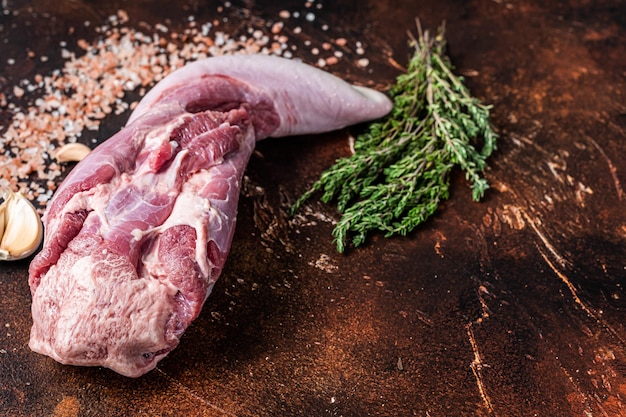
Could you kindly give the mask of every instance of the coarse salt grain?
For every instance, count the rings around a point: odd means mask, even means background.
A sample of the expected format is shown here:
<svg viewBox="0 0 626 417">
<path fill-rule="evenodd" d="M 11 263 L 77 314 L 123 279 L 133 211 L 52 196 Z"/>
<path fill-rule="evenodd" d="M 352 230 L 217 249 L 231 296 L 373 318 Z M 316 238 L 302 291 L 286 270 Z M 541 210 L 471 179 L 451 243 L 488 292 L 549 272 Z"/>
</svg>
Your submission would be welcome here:
<svg viewBox="0 0 626 417">
<path fill-rule="evenodd" d="M 283 22 L 277 22 L 272 25 L 271 32 L 274 34 L 276 34 L 280 33 L 283 28 L 284 24 Z"/>
<path fill-rule="evenodd" d="M 369 64 L 369 59 L 365 58 L 362 58 L 357 61 L 357 65 L 361 67 L 367 67 Z"/>
<path fill-rule="evenodd" d="M 14 86 L 13 91 L 14 96 L 18 98 L 21 98 L 24 94 L 25 93 L 24 89 L 19 87 L 20 86 Z"/>
<path fill-rule="evenodd" d="M 126 11 L 121 9 L 117 11 L 117 17 L 119 18 L 119 22 L 123 24 L 127 23 L 129 21 L 129 17 Z"/>
</svg>

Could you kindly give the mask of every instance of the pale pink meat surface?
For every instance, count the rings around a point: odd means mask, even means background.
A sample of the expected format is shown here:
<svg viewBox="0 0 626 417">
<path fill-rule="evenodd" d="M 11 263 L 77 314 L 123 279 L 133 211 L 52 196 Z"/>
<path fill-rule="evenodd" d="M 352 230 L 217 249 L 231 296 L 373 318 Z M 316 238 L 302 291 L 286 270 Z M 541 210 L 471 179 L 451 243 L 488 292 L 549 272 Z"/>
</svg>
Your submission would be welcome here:
<svg viewBox="0 0 626 417">
<path fill-rule="evenodd" d="M 44 247 L 29 266 L 33 321 L 30 348 L 65 364 L 107 367 L 126 376 L 137 377 L 154 368 L 159 360 L 178 345 L 180 336 L 198 315 L 226 261 L 233 236 L 242 176 L 256 141 L 266 137 L 318 133 L 381 117 L 392 108 L 389 99 L 377 91 L 350 85 L 324 71 L 287 59 L 255 55 L 240 55 L 206 59 L 193 63 L 169 75 L 146 95 L 129 119 L 128 125 L 97 148 L 74 168 L 58 189 L 44 216 L 45 234 Z"/>
</svg>

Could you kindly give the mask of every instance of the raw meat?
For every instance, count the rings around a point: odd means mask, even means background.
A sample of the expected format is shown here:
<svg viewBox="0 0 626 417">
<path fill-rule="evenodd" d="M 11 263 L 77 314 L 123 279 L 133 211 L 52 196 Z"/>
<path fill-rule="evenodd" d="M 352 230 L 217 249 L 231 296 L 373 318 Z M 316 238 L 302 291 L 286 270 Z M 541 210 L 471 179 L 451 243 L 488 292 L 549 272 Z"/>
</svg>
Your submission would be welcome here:
<svg viewBox="0 0 626 417">
<path fill-rule="evenodd" d="M 258 55 L 213 57 L 189 65 L 168 76 L 147 94 L 132 114 L 126 127 L 101 145 L 75 167 L 59 187 L 44 216 L 45 238 L 43 250 L 31 262 L 29 282 L 32 294 L 31 349 L 65 364 L 107 367 L 126 376 L 137 377 L 154 368 L 159 360 L 178 345 L 180 336 L 199 313 L 225 263 L 234 231 L 241 178 L 256 141 L 266 137 L 325 132 L 385 115 L 392 108 L 388 97 L 371 89 L 352 86 L 327 73 L 296 61 Z"/>
</svg>

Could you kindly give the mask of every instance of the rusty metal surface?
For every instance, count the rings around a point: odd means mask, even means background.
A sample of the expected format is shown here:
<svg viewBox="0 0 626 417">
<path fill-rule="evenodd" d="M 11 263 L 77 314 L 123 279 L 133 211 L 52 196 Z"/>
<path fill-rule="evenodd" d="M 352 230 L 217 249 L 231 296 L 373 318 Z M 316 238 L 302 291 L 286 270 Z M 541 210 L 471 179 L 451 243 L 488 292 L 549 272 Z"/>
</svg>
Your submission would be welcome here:
<svg viewBox="0 0 626 417">
<path fill-rule="evenodd" d="M 31 320 L 26 261 L 0 264 L 0 415 L 17 416 L 183 416 L 626 416 L 626 246 L 626 217 L 623 185 L 626 181 L 626 5 L 619 0 L 554 2 L 536 1 L 355 1 L 325 2 L 316 13 L 330 28 L 319 36 L 356 36 L 369 46 L 372 73 L 342 63 L 332 70 L 352 81 L 388 85 L 398 72 L 387 60 L 387 53 L 400 63 L 406 63 L 405 31 L 413 29 L 413 18 L 419 15 L 424 26 L 433 28 L 446 19 L 451 56 L 475 95 L 494 106 L 494 122 L 502 136 L 487 175 L 493 187 L 482 204 L 472 203 L 462 178 L 456 178 L 453 195 L 433 219 L 406 238 L 385 239 L 375 236 L 366 246 L 343 255 L 336 254 L 330 237 L 331 223 L 312 217 L 316 225 L 289 222 L 286 207 L 334 158 L 347 154 L 347 131 L 322 136 L 271 140 L 261 143 L 249 166 L 231 257 L 200 318 L 186 331 L 180 346 L 149 374 L 136 380 L 124 378 L 104 369 L 67 367 L 29 351 L 27 344 Z M 96 23 L 122 7 L 138 20 L 182 22 L 188 15 L 211 16 L 219 2 L 186 1 L 175 7 L 165 1 L 111 2 L 102 10 L 97 2 L 63 1 L 52 7 L 45 2 L 7 2 L 21 13 L 1 16 L 0 57 L 18 54 L 19 50 L 53 51 L 72 25 L 77 31 L 70 40 L 94 35 L 81 23 L 86 19 Z M 24 60 L 8 67 L 1 59 L 0 69 L 6 94 L 14 81 L 54 68 L 55 61 Z M 252 11 L 239 21 L 276 14 L 279 9 L 267 0 L 232 4 Z M 117 129 L 124 122 L 113 117 L 104 124 L 101 136 Z M 333 217 L 333 208 L 313 204 L 314 212 Z M 280 8 L 303 9 L 302 2 L 288 1 Z"/>
</svg>

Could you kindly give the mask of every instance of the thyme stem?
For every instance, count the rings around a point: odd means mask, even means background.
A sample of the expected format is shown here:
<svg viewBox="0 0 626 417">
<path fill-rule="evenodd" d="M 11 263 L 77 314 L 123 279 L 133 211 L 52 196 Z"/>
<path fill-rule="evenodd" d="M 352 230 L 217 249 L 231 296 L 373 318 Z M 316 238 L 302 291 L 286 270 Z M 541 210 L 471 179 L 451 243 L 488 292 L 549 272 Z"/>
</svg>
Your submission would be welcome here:
<svg viewBox="0 0 626 417">
<path fill-rule="evenodd" d="M 292 213 L 316 193 L 323 192 L 320 198 L 325 204 L 335 200 L 342 216 L 332 233 L 339 253 L 344 251 L 350 236 L 353 246 L 362 245 L 370 231 L 380 231 L 387 237 L 398 234 L 405 235 L 431 216 L 449 195 L 450 173 L 456 166 L 464 171 L 475 201 L 481 200 L 489 185 L 482 175 L 488 158 L 496 147 L 497 136 L 489 119 L 490 107 L 473 98 L 464 84 L 463 78 L 455 75 L 453 66 L 445 53 L 445 26 L 441 25 L 435 38 L 423 30 L 417 20 L 418 38 L 409 33 L 410 44 L 414 49 L 406 73 L 399 75 L 389 93 L 394 101 L 394 107 L 389 115 L 377 122 L 370 124 L 367 131 L 357 137 L 355 144 L 355 153 L 349 157 L 338 159 L 334 165 L 322 173 L 319 179 L 293 204 Z"/>
</svg>

